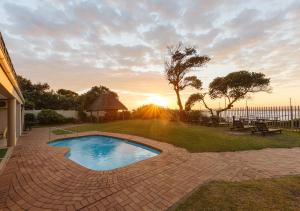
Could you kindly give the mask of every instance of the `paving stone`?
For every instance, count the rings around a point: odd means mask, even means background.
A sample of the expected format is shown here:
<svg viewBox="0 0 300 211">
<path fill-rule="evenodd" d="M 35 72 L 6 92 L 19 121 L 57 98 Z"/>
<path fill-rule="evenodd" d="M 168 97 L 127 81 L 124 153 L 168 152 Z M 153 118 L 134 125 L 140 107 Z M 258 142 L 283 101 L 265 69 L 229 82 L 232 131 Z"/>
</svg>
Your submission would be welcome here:
<svg viewBox="0 0 300 211">
<path fill-rule="evenodd" d="M 64 157 L 64 154 L 68 152 L 68 147 L 52 147 L 47 145 L 49 137 L 48 128 L 35 128 L 28 134 L 21 137 L 0 177 L 0 210 L 139 210 L 165 210 L 170 207 L 203 183 L 213 180 L 237 181 L 300 174 L 300 148 L 284 149 L 268 149 L 253 151 L 215 153 L 190 153 L 183 149 L 175 147 L 169 144 L 135 136 L 128 135 L 97 132 L 84 132 L 79 135 L 105 135 L 132 140 L 162 150 L 160 155 L 119 169 L 108 171 L 95 171 L 87 169 Z M 53 139 L 70 137 L 73 135 L 60 136 L 52 135 Z"/>
</svg>

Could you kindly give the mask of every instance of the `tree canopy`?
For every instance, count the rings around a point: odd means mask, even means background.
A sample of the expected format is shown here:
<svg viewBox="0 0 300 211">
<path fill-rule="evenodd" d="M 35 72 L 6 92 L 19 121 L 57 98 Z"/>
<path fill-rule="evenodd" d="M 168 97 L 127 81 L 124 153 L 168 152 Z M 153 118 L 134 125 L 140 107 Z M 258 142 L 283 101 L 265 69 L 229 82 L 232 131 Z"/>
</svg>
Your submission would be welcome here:
<svg viewBox="0 0 300 211">
<path fill-rule="evenodd" d="M 103 94 L 107 94 L 109 93 L 113 95 L 117 98 L 118 98 L 118 94 L 112 91 L 108 88 L 104 86 L 100 85 L 99 86 L 95 86 L 91 88 L 88 92 L 85 93 L 80 96 L 80 100 L 82 108 L 83 109 L 85 110 L 86 109 L 93 103 L 96 98 Z"/>
<path fill-rule="evenodd" d="M 21 76 L 18 76 L 18 81 L 26 102 L 25 103 L 25 109 L 35 109 L 39 110 L 43 109 L 66 110 L 82 110 L 88 107 L 99 95 L 107 93 L 113 93 L 117 98 L 117 94 L 113 92 L 108 88 L 104 86 L 96 86 L 92 87 L 89 91 L 81 95 L 73 91 L 65 89 L 60 89 L 56 91 L 51 90 L 49 84 L 45 83 L 38 83 L 34 84 L 29 80 Z"/>
<path fill-rule="evenodd" d="M 18 81 L 24 97 L 25 99 L 25 109 L 41 109 L 45 107 L 50 101 L 51 105 L 48 106 L 57 106 L 56 101 L 56 97 L 52 94 L 54 93 L 50 90 L 50 86 L 46 83 L 38 83 L 34 84 L 29 80 L 21 76 L 17 76 Z"/>
<path fill-rule="evenodd" d="M 187 76 L 193 69 L 193 68 L 200 67 L 207 63 L 211 59 L 207 56 L 200 56 L 195 47 L 185 47 L 180 43 L 176 46 L 172 46 L 168 47 L 168 57 L 165 61 L 165 74 L 168 81 L 172 85 L 177 97 L 177 103 L 181 112 L 183 108 L 180 96 L 180 91 L 184 90 L 185 88 L 189 86 L 194 88 L 200 90 L 202 86 L 202 82 L 195 76 Z"/>
<path fill-rule="evenodd" d="M 202 101 L 204 105 L 210 112 L 213 116 L 213 108 L 209 107 L 205 100 L 205 96 L 209 95 L 211 99 L 216 99 L 225 98 L 228 103 L 225 107 L 216 110 L 216 114 L 218 117 L 220 112 L 230 109 L 234 103 L 248 96 L 253 93 L 262 92 L 271 92 L 270 83 L 270 78 L 266 78 L 266 76 L 262 73 L 251 72 L 243 70 L 237 72 L 233 72 L 224 77 L 217 77 L 210 83 L 208 93 L 202 93 L 204 94 L 199 93 L 191 95 L 187 102 L 185 106 L 186 110 L 190 110 L 193 105 L 198 101 Z"/>
</svg>

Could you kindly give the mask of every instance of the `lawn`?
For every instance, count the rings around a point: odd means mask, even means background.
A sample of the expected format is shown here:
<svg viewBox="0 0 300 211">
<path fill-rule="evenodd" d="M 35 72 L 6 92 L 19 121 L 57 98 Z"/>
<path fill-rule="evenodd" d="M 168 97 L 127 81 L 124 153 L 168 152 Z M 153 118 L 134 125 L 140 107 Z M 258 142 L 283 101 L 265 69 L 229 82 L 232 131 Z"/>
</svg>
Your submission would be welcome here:
<svg viewBox="0 0 300 211">
<path fill-rule="evenodd" d="M 300 176 L 289 176 L 280 178 L 272 179 L 255 180 L 240 182 L 211 182 L 201 187 L 188 198 L 180 204 L 175 210 L 179 211 L 214 210 L 300 210 Z"/>
<path fill-rule="evenodd" d="M 216 152 L 229 151 L 252 150 L 267 148 L 281 148 L 300 147 L 300 132 L 291 132 L 285 131 L 281 134 L 267 136 L 253 135 L 249 134 L 239 135 L 230 134 L 228 128 L 217 128 L 193 125 L 177 122 L 171 122 L 156 120 L 129 120 L 127 121 L 119 121 L 107 123 L 93 124 L 89 124 L 68 128 L 66 129 L 80 132 L 87 131 L 99 131 L 120 133 L 136 135 L 172 144 L 176 146 L 184 148 L 191 152 Z M 60 133 L 60 131 L 56 131 L 56 133 Z"/>
</svg>

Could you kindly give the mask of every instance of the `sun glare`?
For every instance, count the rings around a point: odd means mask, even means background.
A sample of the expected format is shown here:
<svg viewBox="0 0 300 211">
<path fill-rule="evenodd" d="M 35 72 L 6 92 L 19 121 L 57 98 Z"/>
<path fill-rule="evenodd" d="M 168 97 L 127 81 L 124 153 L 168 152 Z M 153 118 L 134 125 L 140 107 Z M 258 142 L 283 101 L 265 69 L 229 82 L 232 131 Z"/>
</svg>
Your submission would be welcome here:
<svg viewBox="0 0 300 211">
<path fill-rule="evenodd" d="M 146 101 L 147 104 L 154 104 L 160 106 L 167 107 L 168 105 L 168 99 L 165 97 L 164 97 L 157 95 L 152 95 L 154 96 L 150 96 Z"/>
</svg>

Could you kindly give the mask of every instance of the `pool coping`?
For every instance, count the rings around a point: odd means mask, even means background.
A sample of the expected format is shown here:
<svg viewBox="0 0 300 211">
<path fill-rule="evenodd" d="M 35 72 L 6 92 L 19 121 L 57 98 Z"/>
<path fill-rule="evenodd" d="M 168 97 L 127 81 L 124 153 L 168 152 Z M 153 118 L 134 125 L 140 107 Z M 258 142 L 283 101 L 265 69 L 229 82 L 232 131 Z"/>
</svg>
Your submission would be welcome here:
<svg viewBox="0 0 300 211">
<path fill-rule="evenodd" d="M 300 148 L 288 149 L 267 149 L 255 151 L 230 152 L 218 153 L 190 153 L 183 149 L 170 144 L 132 135 L 106 133 L 97 131 L 83 132 L 79 136 L 103 134 L 114 136 L 136 141 L 163 150 L 160 155 L 116 170 L 108 171 L 96 171 L 90 170 L 64 157 L 64 153 L 68 148 L 53 147 L 46 144 L 51 140 L 73 137 L 77 134 L 59 135 L 49 138 L 49 128 L 36 128 L 30 133 L 22 136 L 9 159 L 3 173 L 0 176 L 0 209 L 21 210 L 130 210 L 166 210 L 171 208 L 178 202 L 202 184 L 211 180 L 241 181 L 250 179 L 269 178 L 277 176 L 294 175 L 300 173 Z"/>
<path fill-rule="evenodd" d="M 143 145 L 149 148 L 151 148 L 160 152 L 160 155 L 163 151 L 163 150 L 158 148 L 154 146 L 152 146 L 148 144 L 141 143 L 135 140 L 128 139 L 122 138 L 116 137 L 118 136 L 106 135 L 95 134 L 92 134 L 88 135 L 77 135 L 73 137 L 61 138 L 56 139 L 48 141 L 47 144 L 60 141 L 69 139 L 76 138 L 91 136 L 95 136 L 110 137 L 119 139 L 125 141 L 135 143 L 141 145 Z M 56 147 L 58 147 L 57 145 Z"/>
<path fill-rule="evenodd" d="M 162 158 L 173 152 L 177 153 L 178 152 L 184 152 L 184 154 L 190 154 L 187 150 L 182 148 L 176 147 L 170 144 L 143 137 L 132 135 L 127 134 L 115 133 L 95 131 L 87 131 L 85 132 L 79 132 L 75 134 L 59 134 L 61 135 L 54 134 L 54 137 L 51 137 L 51 139 L 45 143 L 49 149 L 53 150 L 60 153 L 60 154 L 66 162 L 71 162 L 75 167 L 84 170 L 82 171 L 87 171 L 93 174 L 107 174 L 109 175 L 117 173 L 121 173 L 127 170 L 133 170 L 140 166 L 144 166 L 151 163 L 152 161 L 164 159 Z M 64 156 L 69 152 L 70 152 L 70 148 L 66 147 L 62 147 L 52 146 L 48 145 L 48 143 L 71 138 L 83 137 L 85 136 L 103 136 L 117 138 L 134 143 L 143 145 L 154 149 L 160 152 L 157 156 L 152 157 L 129 164 L 129 165 L 109 170 L 95 170 L 87 168 Z"/>
</svg>

